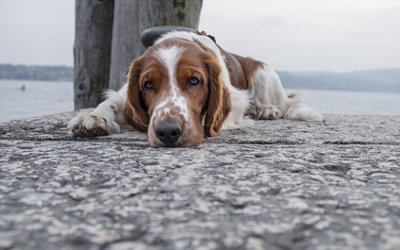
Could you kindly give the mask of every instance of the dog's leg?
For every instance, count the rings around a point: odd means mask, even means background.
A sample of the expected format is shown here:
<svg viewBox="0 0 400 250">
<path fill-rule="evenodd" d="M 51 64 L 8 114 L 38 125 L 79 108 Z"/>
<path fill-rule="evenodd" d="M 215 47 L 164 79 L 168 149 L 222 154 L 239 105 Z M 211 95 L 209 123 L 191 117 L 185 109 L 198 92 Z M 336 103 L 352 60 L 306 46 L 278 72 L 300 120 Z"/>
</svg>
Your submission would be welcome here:
<svg viewBox="0 0 400 250">
<path fill-rule="evenodd" d="M 321 121 L 322 117 L 320 114 L 301 103 L 300 97 L 297 95 L 286 96 L 285 92 L 278 75 L 267 65 L 256 61 L 250 58 L 246 58 L 242 64 L 248 78 L 250 96 L 253 106 L 251 112 L 256 119 L 279 119 L 284 118 L 289 119 L 309 121 Z M 258 68 L 254 71 L 254 65 Z"/>
<path fill-rule="evenodd" d="M 127 85 L 125 85 L 117 92 L 113 91 L 109 91 L 106 93 L 107 99 L 103 102 L 98 105 L 97 108 L 90 113 L 81 113 L 74 118 L 68 123 L 67 128 L 70 134 L 74 136 L 87 137 L 99 136 L 106 135 L 115 134 L 120 132 L 120 128 L 119 124 L 124 124 L 124 119 L 123 110 L 126 98 Z"/>
<path fill-rule="evenodd" d="M 253 105 L 252 111 L 253 115 L 256 119 L 279 119 L 283 118 L 288 108 L 287 105 L 287 98 L 284 91 L 279 79 L 276 73 L 265 64 L 261 64 L 249 77 L 249 89 L 251 101 Z"/>
</svg>

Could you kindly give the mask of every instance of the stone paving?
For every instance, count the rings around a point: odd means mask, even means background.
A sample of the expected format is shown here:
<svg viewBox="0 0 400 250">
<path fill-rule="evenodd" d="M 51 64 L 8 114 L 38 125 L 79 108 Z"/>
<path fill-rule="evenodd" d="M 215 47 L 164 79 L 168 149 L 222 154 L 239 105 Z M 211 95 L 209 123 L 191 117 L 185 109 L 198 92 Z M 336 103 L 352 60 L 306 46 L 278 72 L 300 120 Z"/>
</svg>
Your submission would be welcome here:
<svg viewBox="0 0 400 250">
<path fill-rule="evenodd" d="M 103 249 L 107 250 L 144 249 L 315 249 L 400 249 L 400 116 L 370 116 L 326 115 L 323 122 L 312 123 L 283 120 L 273 121 L 258 121 L 254 127 L 240 130 L 225 130 L 219 138 L 207 138 L 201 146 L 190 148 L 150 148 L 145 136 L 128 127 L 123 127 L 121 134 L 99 138 L 74 138 L 67 135 L 66 124 L 76 113 L 67 113 L 9 122 L 0 126 L 0 249 Z"/>
</svg>

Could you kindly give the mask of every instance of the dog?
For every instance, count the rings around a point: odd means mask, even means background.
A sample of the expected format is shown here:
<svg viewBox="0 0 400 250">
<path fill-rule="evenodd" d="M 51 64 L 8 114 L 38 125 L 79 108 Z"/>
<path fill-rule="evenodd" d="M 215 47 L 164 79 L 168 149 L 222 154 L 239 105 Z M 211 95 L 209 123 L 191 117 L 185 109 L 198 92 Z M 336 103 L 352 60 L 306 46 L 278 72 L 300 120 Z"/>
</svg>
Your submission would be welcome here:
<svg viewBox="0 0 400 250">
<path fill-rule="evenodd" d="M 209 37 L 201 33 L 186 31 L 173 31 L 162 36 L 155 41 L 153 46 L 149 47 L 141 57 L 133 61 L 130 66 L 127 83 L 117 92 L 111 90 L 107 94 L 107 99 L 90 113 L 82 113 L 78 115 L 69 122 L 67 128 L 70 134 L 83 137 L 100 136 L 119 133 L 121 124 L 128 124 L 141 132 L 146 133 L 149 144 L 153 147 L 184 147 L 200 145 L 204 137 L 218 137 L 222 129 L 250 127 L 255 120 L 262 119 L 274 120 L 282 118 L 286 119 L 308 121 L 322 121 L 322 116 L 302 103 L 299 96 L 295 94 L 286 96 L 278 75 L 266 64 L 248 57 L 244 57 L 226 52 Z"/>
</svg>

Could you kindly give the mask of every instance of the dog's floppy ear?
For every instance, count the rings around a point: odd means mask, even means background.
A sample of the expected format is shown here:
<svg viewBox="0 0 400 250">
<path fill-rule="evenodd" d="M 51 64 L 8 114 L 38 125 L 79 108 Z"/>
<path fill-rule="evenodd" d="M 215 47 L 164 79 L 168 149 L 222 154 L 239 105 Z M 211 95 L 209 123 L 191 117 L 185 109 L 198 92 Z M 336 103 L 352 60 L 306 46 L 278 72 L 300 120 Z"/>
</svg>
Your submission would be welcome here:
<svg viewBox="0 0 400 250">
<path fill-rule="evenodd" d="M 232 108 L 231 103 L 231 98 L 229 90 L 225 85 L 222 79 L 221 72 L 221 67 L 219 64 L 217 59 L 214 57 L 208 61 L 208 70 L 210 75 L 209 84 L 209 94 L 207 106 L 207 111 L 204 128 L 205 130 L 205 135 L 209 137 L 215 137 L 219 135 L 219 131 L 223 123 L 230 113 Z"/>
<path fill-rule="evenodd" d="M 133 61 L 130 66 L 129 74 L 128 78 L 127 99 L 125 103 L 124 110 L 124 116 L 127 123 L 135 128 L 140 131 L 145 132 L 147 131 L 148 125 L 150 120 L 147 112 L 147 108 L 144 104 L 141 94 L 141 89 L 139 80 L 142 69 L 140 61 L 140 58 Z"/>
</svg>

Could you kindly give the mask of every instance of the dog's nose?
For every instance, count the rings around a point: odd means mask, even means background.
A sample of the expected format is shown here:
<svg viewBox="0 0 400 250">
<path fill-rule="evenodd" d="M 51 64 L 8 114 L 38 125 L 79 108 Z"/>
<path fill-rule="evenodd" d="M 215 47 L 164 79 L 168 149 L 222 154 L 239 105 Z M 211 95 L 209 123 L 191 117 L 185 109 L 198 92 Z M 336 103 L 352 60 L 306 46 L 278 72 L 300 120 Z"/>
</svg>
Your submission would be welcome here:
<svg viewBox="0 0 400 250">
<path fill-rule="evenodd" d="M 172 121 L 167 121 L 169 122 L 162 122 L 158 124 L 157 125 L 155 130 L 156 134 L 156 135 L 160 140 L 162 142 L 170 146 L 172 145 L 178 140 L 182 133 L 182 128 L 180 124 L 176 122 Z"/>
</svg>

